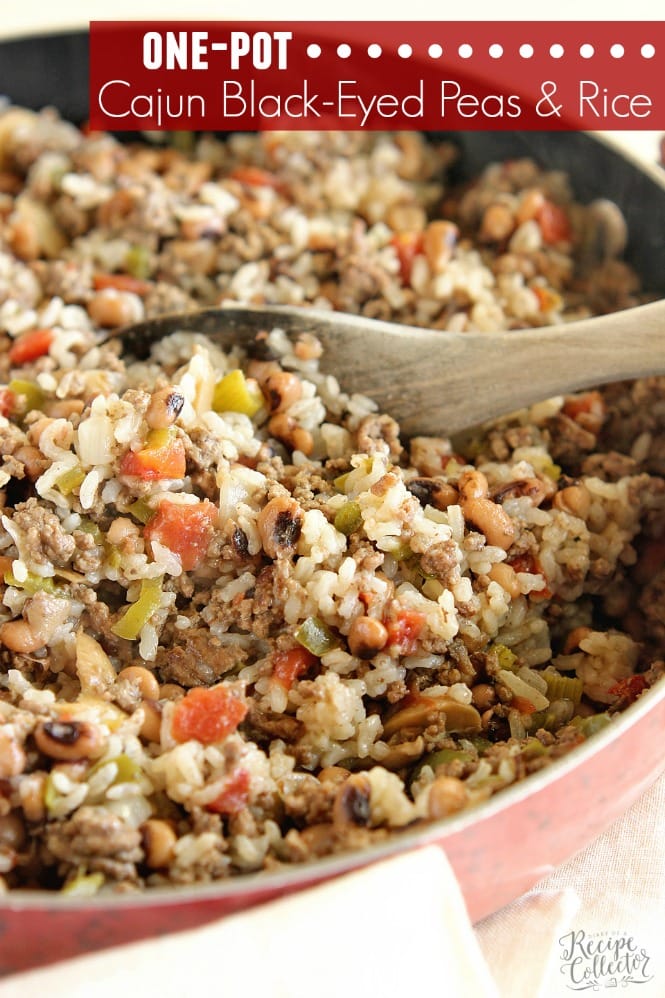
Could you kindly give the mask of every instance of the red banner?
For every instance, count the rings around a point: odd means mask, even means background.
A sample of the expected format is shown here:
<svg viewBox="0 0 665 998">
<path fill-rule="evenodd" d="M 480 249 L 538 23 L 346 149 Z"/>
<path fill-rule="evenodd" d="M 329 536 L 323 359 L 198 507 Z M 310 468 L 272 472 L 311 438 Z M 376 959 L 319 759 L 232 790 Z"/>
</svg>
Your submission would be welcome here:
<svg viewBox="0 0 665 998">
<path fill-rule="evenodd" d="M 92 22 L 90 38 L 90 123 L 93 128 L 120 130 L 420 129 L 437 130 L 476 130 L 665 129 L 665 22 Z"/>
</svg>

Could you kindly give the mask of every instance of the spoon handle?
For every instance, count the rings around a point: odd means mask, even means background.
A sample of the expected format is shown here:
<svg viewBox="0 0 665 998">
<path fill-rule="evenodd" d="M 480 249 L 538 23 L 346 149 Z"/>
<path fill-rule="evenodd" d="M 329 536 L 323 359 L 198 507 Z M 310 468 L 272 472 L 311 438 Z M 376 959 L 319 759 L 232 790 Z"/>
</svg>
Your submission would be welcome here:
<svg viewBox="0 0 665 998">
<path fill-rule="evenodd" d="M 449 434 L 549 397 L 619 380 L 665 373 L 665 300 L 649 304 L 603 316 L 536 330 L 518 330 L 495 336 L 465 335 L 454 358 L 450 357 L 445 381 L 446 407 L 453 406 L 449 414 L 439 414 Z"/>
</svg>

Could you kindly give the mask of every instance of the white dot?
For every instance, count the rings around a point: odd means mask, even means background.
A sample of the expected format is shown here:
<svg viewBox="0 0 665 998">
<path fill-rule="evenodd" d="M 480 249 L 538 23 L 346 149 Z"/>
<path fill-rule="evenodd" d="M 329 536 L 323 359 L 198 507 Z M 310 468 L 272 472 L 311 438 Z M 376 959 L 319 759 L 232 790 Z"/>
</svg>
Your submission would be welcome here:
<svg viewBox="0 0 665 998">
<path fill-rule="evenodd" d="M 340 44 L 337 48 L 337 54 L 339 58 L 345 59 L 349 58 L 351 54 L 351 47 L 347 44 Z"/>
<path fill-rule="evenodd" d="M 382 49 L 379 44 L 373 43 L 368 46 L 367 53 L 370 58 L 374 59 L 378 59 L 382 54 Z"/>
<path fill-rule="evenodd" d="M 520 46 L 519 53 L 522 58 L 528 59 L 532 57 L 534 53 L 534 49 L 531 44 L 525 43 Z"/>
<path fill-rule="evenodd" d="M 655 48 L 652 44 L 648 43 L 641 46 L 641 55 L 646 59 L 650 59 L 654 57 L 655 53 Z"/>
<path fill-rule="evenodd" d="M 563 46 L 557 43 L 552 45 L 549 50 L 552 58 L 558 59 L 562 57 L 564 53 L 564 49 Z"/>
<path fill-rule="evenodd" d="M 612 45 L 610 49 L 610 53 L 613 58 L 618 59 L 622 58 L 624 54 L 624 48 L 622 44 L 617 43 Z"/>
<path fill-rule="evenodd" d="M 441 45 L 436 43 L 430 45 L 428 49 L 428 53 L 431 58 L 436 59 L 440 58 L 443 54 L 443 49 Z"/>
<path fill-rule="evenodd" d="M 595 53 L 594 47 L 590 44 L 583 44 L 580 48 L 580 54 L 582 58 L 587 59 L 592 58 Z"/>
<path fill-rule="evenodd" d="M 466 59 L 470 58 L 473 54 L 473 49 L 471 45 L 467 44 L 463 44 L 459 46 L 458 53 L 461 58 Z"/>
<path fill-rule="evenodd" d="M 404 59 L 407 59 L 411 57 L 413 51 L 411 46 L 407 43 L 399 45 L 397 52 L 399 56 Z"/>
<path fill-rule="evenodd" d="M 491 58 L 497 59 L 501 58 L 503 54 L 503 47 L 499 44 L 492 44 L 489 48 L 489 54 Z"/>
<path fill-rule="evenodd" d="M 317 44 L 313 43 L 307 46 L 307 54 L 310 58 L 315 59 L 319 58 L 321 54 L 321 47 Z"/>
</svg>

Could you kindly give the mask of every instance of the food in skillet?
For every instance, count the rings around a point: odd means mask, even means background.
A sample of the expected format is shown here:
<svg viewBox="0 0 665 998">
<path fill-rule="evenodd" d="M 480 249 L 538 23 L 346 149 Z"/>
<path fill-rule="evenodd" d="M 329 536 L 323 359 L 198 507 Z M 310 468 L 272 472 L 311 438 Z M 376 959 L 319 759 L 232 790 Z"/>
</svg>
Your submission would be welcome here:
<svg viewBox="0 0 665 998">
<path fill-rule="evenodd" d="M 573 203 L 564 178 L 523 161 L 494 166 L 461 192 L 443 187 L 451 149 L 405 135 L 291 134 L 191 140 L 191 149 L 118 143 L 108 135 L 83 135 L 53 115 L 8 109 L 0 121 L 0 275 L 2 488 L 0 658 L 0 865 L 7 888 L 44 887 L 78 894 L 212 880 L 363 846 L 411 825 L 469 808 L 582 743 L 661 676 L 665 578 L 662 567 L 664 381 L 655 379 L 547 401 L 485 430 L 460 454 L 446 437 L 401 439 L 396 422 L 319 371 L 320 345 L 311 335 L 292 343 L 278 330 L 266 330 L 247 351 L 226 354 L 197 334 L 177 334 L 156 346 L 148 362 L 125 361 L 105 331 L 148 316 L 231 300 L 309 303 L 460 331 L 536 325 L 634 304 L 641 294 L 636 276 L 619 260 L 626 229 L 615 205 Z"/>
</svg>

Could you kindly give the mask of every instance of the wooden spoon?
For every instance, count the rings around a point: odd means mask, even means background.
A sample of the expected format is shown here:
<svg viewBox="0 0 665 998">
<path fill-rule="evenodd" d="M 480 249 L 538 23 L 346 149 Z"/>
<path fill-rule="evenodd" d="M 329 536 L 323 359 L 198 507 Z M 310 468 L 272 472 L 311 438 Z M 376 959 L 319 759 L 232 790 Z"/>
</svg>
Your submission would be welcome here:
<svg viewBox="0 0 665 998">
<path fill-rule="evenodd" d="M 199 331 L 224 348 L 247 345 L 260 332 L 279 327 L 294 341 L 303 331 L 315 334 L 325 347 L 321 369 L 336 376 L 343 391 L 368 395 L 397 420 L 406 434 L 450 435 L 546 398 L 617 380 L 665 373 L 665 300 L 610 314 L 554 326 L 489 334 L 434 331 L 334 312 L 287 306 L 232 306 L 158 318 L 118 331 L 128 353 L 144 358 L 154 342 L 178 330 Z"/>
</svg>

